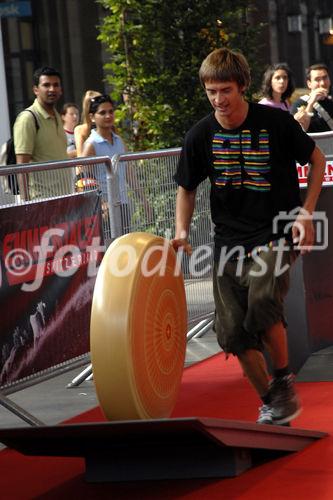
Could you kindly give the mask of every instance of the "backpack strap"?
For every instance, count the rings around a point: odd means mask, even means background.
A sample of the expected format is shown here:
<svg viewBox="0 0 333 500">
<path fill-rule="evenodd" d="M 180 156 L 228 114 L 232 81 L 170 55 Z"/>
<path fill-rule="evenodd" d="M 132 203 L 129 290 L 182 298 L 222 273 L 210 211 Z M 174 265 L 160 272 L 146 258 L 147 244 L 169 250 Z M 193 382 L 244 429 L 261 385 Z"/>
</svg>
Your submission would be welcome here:
<svg viewBox="0 0 333 500">
<path fill-rule="evenodd" d="M 26 109 L 22 111 L 26 111 L 32 114 L 33 116 L 36 128 L 36 132 L 38 132 L 39 128 L 40 128 L 36 115 L 32 110 L 27 108 L 28 109 Z"/>
</svg>

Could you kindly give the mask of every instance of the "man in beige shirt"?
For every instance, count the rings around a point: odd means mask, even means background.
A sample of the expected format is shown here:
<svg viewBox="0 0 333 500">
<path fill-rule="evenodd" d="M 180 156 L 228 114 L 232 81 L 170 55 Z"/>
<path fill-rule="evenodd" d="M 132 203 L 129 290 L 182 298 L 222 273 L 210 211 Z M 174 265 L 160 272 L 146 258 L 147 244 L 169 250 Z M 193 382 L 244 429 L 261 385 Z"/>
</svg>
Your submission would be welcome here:
<svg viewBox="0 0 333 500">
<path fill-rule="evenodd" d="M 34 103 L 28 108 L 29 112 L 24 111 L 19 114 L 14 125 L 14 139 L 16 158 L 17 163 L 27 163 L 31 162 L 46 163 L 52 161 L 67 159 L 67 142 L 60 115 L 55 107 L 62 94 L 62 87 L 61 76 L 54 68 L 44 67 L 36 70 L 33 77 L 34 81 L 33 91 L 36 97 Z M 72 168 L 47 171 L 28 174 L 27 193 L 23 186 L 23 179 L 19 179 L 21 196 L 27 199 L 33 199 L 58 196 L 72 192 L 73 178 Z"/>
</svg>

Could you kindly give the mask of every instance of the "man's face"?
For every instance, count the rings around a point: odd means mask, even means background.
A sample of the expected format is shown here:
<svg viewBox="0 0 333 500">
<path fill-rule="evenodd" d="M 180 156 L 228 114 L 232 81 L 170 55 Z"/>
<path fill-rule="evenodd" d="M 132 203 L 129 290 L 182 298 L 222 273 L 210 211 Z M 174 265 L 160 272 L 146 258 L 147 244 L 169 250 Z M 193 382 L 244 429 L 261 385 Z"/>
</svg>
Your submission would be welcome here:
<svg viewBox="0 0 333 500">
<path fill-rule="evenodd" d="M 41 105 L 48 106 L 52 106 L 58 101 L 62 94 L 61 82 L 58 76 L 54 76 L 42 75 L 40 77 L 38 86 L 33 87 L 34 94 L 36 95 L 38 101 Z"/>
<path fill-rule="evenodd" d="M 328 93 L 331 85 L 331 82 L 328 74 L 326 70 L 324 69 L 318 69 L 316 70 L 311 70 L 310 74 L 310 78 L 307 82 L 308 87 L 310 90 L 314 90 L 318 88 L 326 89 Z"/>
<path fill-rule="evenodd" d="M 244 102 L 243 95 L 244 88 L 240 88 L 238 84 L 234 81 L 227 81 L 223 82 L 217 81 L 211 81 L 209 82 L 205 82 L 205 88 L 207 96 L 216 114 L 216 117 L 224 118 L 225 117 L 232 117 L 233 114 L 239 110 L 239 106 Z"/>
</svg>

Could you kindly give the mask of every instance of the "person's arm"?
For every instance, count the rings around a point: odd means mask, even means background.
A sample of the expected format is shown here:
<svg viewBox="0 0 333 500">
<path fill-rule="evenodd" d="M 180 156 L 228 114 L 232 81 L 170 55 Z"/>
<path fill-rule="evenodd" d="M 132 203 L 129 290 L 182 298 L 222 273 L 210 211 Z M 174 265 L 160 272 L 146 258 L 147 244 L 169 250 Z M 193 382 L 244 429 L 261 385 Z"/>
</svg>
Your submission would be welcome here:
<svg viewBox="0 0 333 500">
<path fill-rule="evenodd" d="M 313 113 L 308 109 L 307 108 L 307 100 L 308 96 L 303 96 L 303 97 L 299 99 L 293 103 L 290 109 L 290 113 L 294 116 L 295 120 L 300 124 L 303 130 L 303 131 L 307 132 L 310 126 L 311 120 Z"/>
<path fill-rule="evenodd" d="M 77 165 L 75 171 L 77 176 L 83 173 L 84 173 L 86 178 L 87 177 L 93 176 L 92 172 L 94 168 L 90 165 L 85 165 L 87 166 L 81 165 Z M 86 142 L 83 149 L 82 153 L 79 157 L 87 157 L 96 156 L 96 152 L 94 147 L 92 143 L 88 142 Z"/>
<path fill-rule="evenodd" d="M 310 93 L 305 99 L 303 96 L 300 106 L 297 107 L 297 111 L 294 113 L 294 117 L 300 124 L 305 132 L 307 132 L 310 126 L 311 122 L 311 118 L 313 117 L 314 113 L 315 104 L 320 101 L 326 99 L 328 95 L 327 89 L 320 87 L 319 88 L 313 89 Z"/>
<path fill-rule="evenodd" d="M 297 111 L 294 115 L 295 120 L 301 125 L 302 128 L 306 133 L 309 128 L 311 120 L 312 114 L 309 114 L 306 110 L 305 106 L 300 106 L 297 110 Z"/>
<path fill-rule="evenodd" d="M 27 199 L 27 195 L 28 189 L 26 182 L 27 182 L 27 178 L 26 174 L 19 174 L 18 176 L 17 174 L 17 179 L 19 190 L 20 196 L 22 200 L 23 201 Z M 25 164 L 30 162 L 33 155 L 29 154 L 16 154 L 16 163 L 19 164 Z"/>
<path fill-rule="evenodd" d="M 79 157 L 83 156 L 83 148 L 85 140 L 87 137 L 86 131 L 84 129 L 84 125 L 79 125 L 75 127 L 74 131 L 74 135 L 75 143 L 76 147 L 77 157 Z"/>
<path fill-rule="evenodd" d="M 82 154 L 79 156 L 85 157 L 96 156 L 96 152 L 94 147 L 92 143 L 89 142 L 85 144 L 82 150 Z"/>
<path fill-rule="evenodd" d="M 31 161 L 32 155 L 30 154 L 16 154 L 16 163 L 18 164 L 22 164 L 29 163 Z"/>
<path fill-rule="evenodd" d="M 190 191 L 185 190 L 183 187 L 179 186 L 178 188 L 176 202 L 176 225 L 175 236 L 171 243 L 173 247 L 176 251 L 180 248 L 184 248 L 185 252 L 190 255 L 192 251 L 192 248 L 188 241 L 188 237 L 190 225 L 195 205 L 196 190 Z"/>
<path fill-rule="evenodd" d="M 309 163 L 308 186 L 304 203 L 299 215 L 297 217 L 292 229 L 293 240 L 301 247 L 301 253 L 303 254 L 310 251 L 314 241 L 314 230 L 312 214 L 315 209 L 316 205 L 321 189 L 325 171 L 326 160 L 324 155 L 316 145 L 311 155 Z"/>
<path fill-rule="evenodd" d="M 318 88 L 311 90 L 306 104 L 305 111 L 311 115 L 312 114 L 314 110 L 314 106 L 316 102 L 321 101 L 327 98 L 328 94 L 327 88 L 319 87 Z"/>
<path fill-rule="evenodd" d="M 76 158 L 77 156 L 77 150 L 75 149 L 71 149 L 73 150 L 67 151 L 67 153 L 68 157 L 72 159 L 72 158 Z"/>
</svg>

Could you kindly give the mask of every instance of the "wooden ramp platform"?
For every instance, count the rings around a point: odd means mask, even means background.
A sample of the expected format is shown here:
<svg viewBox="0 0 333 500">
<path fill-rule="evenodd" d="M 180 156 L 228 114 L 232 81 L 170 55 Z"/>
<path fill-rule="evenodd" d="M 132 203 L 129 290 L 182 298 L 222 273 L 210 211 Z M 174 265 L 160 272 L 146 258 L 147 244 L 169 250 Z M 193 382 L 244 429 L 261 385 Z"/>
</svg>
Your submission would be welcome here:
<svg viewBox="0 0 333 500">
<path fill-rule="evenodd" d="M 205 418 L 177 418 L 173 419 L 117 421 L 112 422 L 0 429 L 0 441 L 9 447 L 28 455 L 39 456 L 83 456 L 86 462 L 86 480 L 93 482 L 146 480 L 157 479 L 219 478 L 236 476 L 252 467 L 292 452 L 300 451 L 315 441 L 326 436 L 323 432 L 279 426 L 261 425 L 240 421 Z"/>
</svg>

